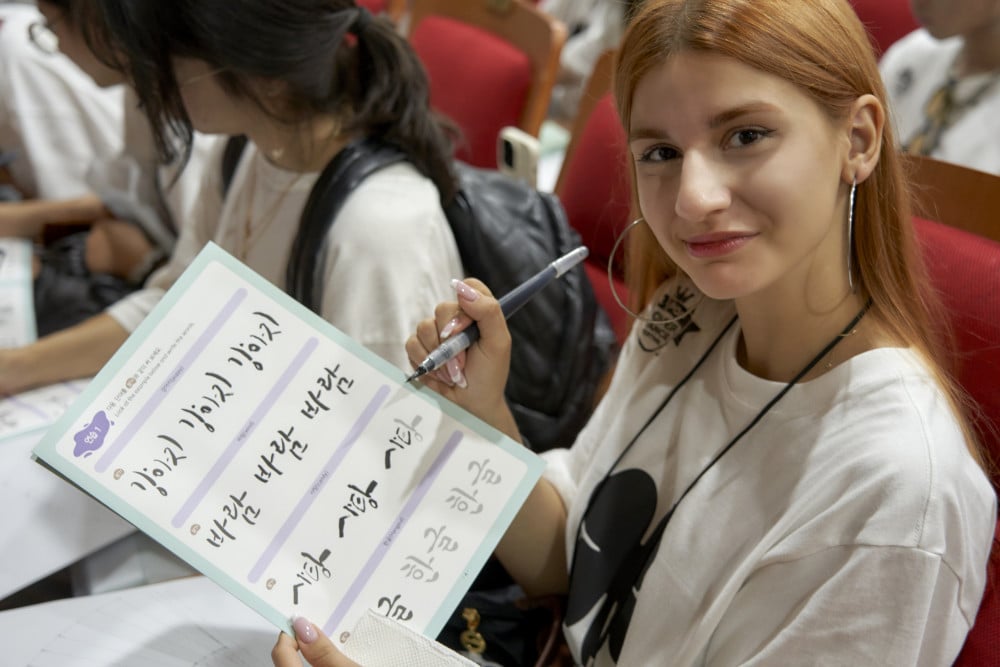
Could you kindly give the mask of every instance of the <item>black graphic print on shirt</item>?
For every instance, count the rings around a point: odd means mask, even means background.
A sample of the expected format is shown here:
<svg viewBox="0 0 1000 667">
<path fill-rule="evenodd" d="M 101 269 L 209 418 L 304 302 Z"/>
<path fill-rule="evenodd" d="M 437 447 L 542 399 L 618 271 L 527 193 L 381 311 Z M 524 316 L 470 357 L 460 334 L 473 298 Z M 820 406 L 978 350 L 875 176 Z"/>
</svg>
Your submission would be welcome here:
<svg viewBox="0 0 1000 667">
<path fill-rule="evenodd" d="M 675 347 L 679 345 L 686 334 L 700 331 L 700 327 L 694 322 L 694 313 L 702 297 L 695 287 L 681 280 L 663 294 L 652 306 L 648 315 L 648 320 L 640 331 L 638 341 L 640 348 L 647 352 L 656 352 L 672 342 Z"/>
<path fill-rule="evenodd" d="M 663 518 L 646 540 L 642 540 L 652 520 L 657 505 L 657 489 L 651 476 L 639 469 L 628 469 L 610 475 L 595 488 L 591 503 L 580 525 L 572 564 L 565 622 L 570 627 L 597 609 L 584 638 L 581 650 L 582 664 L 587 665 L 607 641 L 610 656 L 617 664 L 636 602 L 636 593 L 641 587 L 644 576 L 658 547 L 668 517 Z"/>
</svg>

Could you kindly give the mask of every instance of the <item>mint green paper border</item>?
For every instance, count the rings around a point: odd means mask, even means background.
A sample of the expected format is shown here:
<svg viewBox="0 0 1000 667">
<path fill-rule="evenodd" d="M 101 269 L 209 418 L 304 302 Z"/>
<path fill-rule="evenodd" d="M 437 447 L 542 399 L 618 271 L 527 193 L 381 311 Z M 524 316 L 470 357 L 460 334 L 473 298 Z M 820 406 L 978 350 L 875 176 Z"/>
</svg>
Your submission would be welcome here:
<svg viewBox="0 0 1000 667">
<path fill-rule="evenodd" d="M 77 475 L 79 467 L 61 455 L 56 448 L 57 444 L 112 378 L 133 355 L 206 268 L 216 262 L 231 270 L 269 298 L 279 303 L 306 324 L 336 342 L 391 379 L 403 384 L 407 376 L 404 372 L 370 351 L 247 267 L 217 245 L 209 241 L 155 307 L 61 417 L 53 424 L 32 451 L 32 457 L 41 460 L 143 532 L 153 538 L 224 588 L 281 630 L 292 632 L 290 620 L 238 581 L 140 513 L 120 498 L 106 492 L 106 487 L 87 475 Z M 526 465 L 525 476 L 484 538 L 480 548 L 471 556 L 464 572 L 437 613 L 422 631 L 425 636 L 435 638 L 488 558 L 541 475 L 546 464 L 539 456 L 433 391 L 418 385 L 405 384 L 408 389 L 438 407 L 441 411 L 496 445 Z"/>
</svg>

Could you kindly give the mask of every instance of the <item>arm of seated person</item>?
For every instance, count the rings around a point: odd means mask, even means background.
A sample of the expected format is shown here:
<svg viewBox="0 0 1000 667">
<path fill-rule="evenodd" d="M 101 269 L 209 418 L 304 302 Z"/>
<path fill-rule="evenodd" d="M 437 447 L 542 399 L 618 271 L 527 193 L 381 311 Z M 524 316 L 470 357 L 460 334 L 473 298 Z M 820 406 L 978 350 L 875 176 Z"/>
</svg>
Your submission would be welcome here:
<svg viewBox="0 0 1000 667">
<path fill-rule="evenodd" d="M 107 313 L 101 313 L 77 325 L 52 334 L 20 348 L 0 349 L 0 394 L 13 394 L 32 388 L 72 379 L 92 377 L 101 369 L 128 337 L 126 329 Z"/>
<path fill-rule="evenodd" d="M 134 283 L 141 281 L 156 265 L 164 257 L 164 253 L 156 248 L 139 226 L 127 221 L 110 218 L 102 218 L 94 222 L 87 236 L 85 252 L 86 266 L 91 273 L 102 273 L 112 275 Z"/>
<path fill-rule="evenodd" d="M 26 238 L 33 239 L 39 237 L 47 225 L 85 224 L 110 215 L 102 202 L 96 195 L 89 194 L 74 199 L 60 200 L 41 200 L 35 199 L 13 202 L 0 202 L 0 236 Z"/>
<path fill-rule="evenodd" d="M 568 574 L 565 533 L 567 513 L 561 497 L 552 484 L 543 478 L 538 481 L 498 544 L 495 554 L 506 570 L 528 595 L 535 596 L 554 594 L 565 594 L 568 590 Z"/>
</svg>

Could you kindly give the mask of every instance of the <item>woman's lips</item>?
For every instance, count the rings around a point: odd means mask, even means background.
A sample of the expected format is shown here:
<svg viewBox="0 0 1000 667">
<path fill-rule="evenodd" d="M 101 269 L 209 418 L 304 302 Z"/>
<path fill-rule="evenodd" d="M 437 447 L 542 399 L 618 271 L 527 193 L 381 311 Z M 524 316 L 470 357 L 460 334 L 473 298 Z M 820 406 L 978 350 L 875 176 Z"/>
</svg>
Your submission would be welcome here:
<svg viewBox="0 0 1000 667">
<path fill-rule="evenodd" d="M 754 233 L 715 233 L 691 237 L 684 241 L 689 253 L 695 258 L 710 258 L 722 256 L 736 251 L 751 241 L 757 235 Z"/>
</svg>

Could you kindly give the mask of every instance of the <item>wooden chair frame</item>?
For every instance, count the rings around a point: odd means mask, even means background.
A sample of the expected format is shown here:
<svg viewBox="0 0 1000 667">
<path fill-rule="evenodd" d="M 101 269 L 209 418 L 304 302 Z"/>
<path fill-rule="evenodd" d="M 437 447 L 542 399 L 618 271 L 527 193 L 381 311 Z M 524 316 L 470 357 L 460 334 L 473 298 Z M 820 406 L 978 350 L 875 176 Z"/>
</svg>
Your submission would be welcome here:
<svg viewBox="0 0 1000 667">
<path fill-rule="evenodd" d="M 914 215 L 944 223 L 1000 242 L 1000 219 L 995 212 L 1000 211 L 1000 176 L 923 156 L 903 155 L 903 161 L 914 193 Z"/>
<path fill-rule="evenodd" d="M 560 53 L 567 37 L 566 27 L 560 21 L 522 0 L 409 0 L 409 14 L 406 21 L 405 35 L 410 35 L 424 18 L 435 15 L 453 19 L 480 28 L 508 42 L 527 55 L 533 69 L 532 84 L 517 127 L 536 137 L 546 117 L 553 87 L 558 73 Z"/>
<path fill-rule="evenodd" d="M 388 0 L 386 13 L 390 17 L 392 21 L 398 25 L 404 16 L 408 11 L 409 0 Z"/>
</svg>

